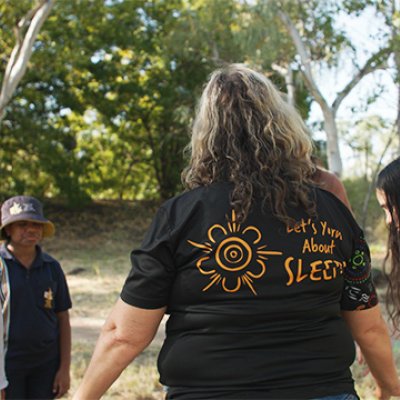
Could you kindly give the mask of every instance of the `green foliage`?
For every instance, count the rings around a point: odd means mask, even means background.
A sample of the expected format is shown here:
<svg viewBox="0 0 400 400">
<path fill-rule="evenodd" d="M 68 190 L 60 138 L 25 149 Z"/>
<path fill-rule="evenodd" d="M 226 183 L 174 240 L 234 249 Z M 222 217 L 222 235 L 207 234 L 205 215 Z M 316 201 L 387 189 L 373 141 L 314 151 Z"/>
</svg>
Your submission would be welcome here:
<svg viewBox="0 0 400 400">
<path fill-rule="evenodd" d="M 167 198 L 181 190 L 180 173 L 184 166 L 183 150 L 188 141 L 191 122 L 198 97 L 208 74 L 218 66 L 228 62 L 247 62 L 269 73 L 273 62 L 291 62 L 294 53 L 283 28 L 264 2 L 252 4 L 235 0 L 155 0 L 151 2 L 140 0 L 106 1 L 101 0 L 57 1 L 35 43 L 29 67 L 15 94 L 0 128 L 0 172 L 3 178 L 0 194 L 30 193 L 39 196 L 59 197 L 72 204 L 83 204 L 89 199 L 115 198 L 128 200 L 146 198 Z M 32 6 L 32 1 L 9 0 L 0 4 L 1 26 L 2 30 L 0 58 L 4 69 L 14 43 L 13 26 Z M 308 115 L 310 99 L 301 80 L 299 71 L 295 71 L 297 106 L 305 119 Z M 269 75 L 283 91 L 286 87 L 281 77 L 275 73 Z"/>
<path fill-rule="evenodd" d="M 186 2 L 181 0 L 148 2 L 141 0 L 110 1 L 96 0 L 76 0 L 69 2 L 57 2 L 39 36 L 31 61 L 31 66 L 18 89 L 1 128 L 0 170 L 7 178 L 1 189 L 5 192 L 32 192 L 50 196 L 64 197 L 70 202 L 80 203 L 89 197 L 126 199 L 160 197 L 167 198 L 181 190 L 180 173 L 184 166 L 183 149 L 187 143 L 189 127 L 201 86 L 209 73 L 221 60 L 232 61 L 239 56 L 234 38 L 238 25 L 235 1 L 215 2 L 210 3 L 206 1 Z M 7 31 L 20 16 L 8 10 L 18 2 L 14 0 L 7 3 Z M 4 60 L 9 55 L 12 44 L 12 36 L 8 36 L 10 44 L 3 54 Z"/>
<path fill-rule="evenodd" d="M 344 179 L 343 183 L 346 189 L 349 200 L 356 219 L 360 224 L 363 217 L 362 212 L 366 194 L 371 183 L 363 177 L 353 177 L 355 178 Z M 369 202 L 367 212 L 366 231 L 365 233 L 369 241 L 381 240 L 384 235 L 384 218 L 383 213 L 376 199 L 374 191 Z"/>
<path fill-rule="evenodd" d="M 337 18 L 342 9 L 340 2 L 333 0 L 313 0 L 304 2 L 287 1 L 287 9 L 299 26 L 301 34 L 311 50 L 311 56 L 313 60 L 318 60 L 323 61 L 330 66 L 338 64 L 339 58 L 342 50 L 351 48 L 351 42 L 343 30 L 338 27 L 337 23 Z"/>
<path fill-rule="evenodd" d="M 313 153 L 317 160 L 323 168 L 328 168 L 327 151 L 327 144 L 325 140 L 313 140 L 314 149 Z"/>
<path fill-rule="evenodd" d="M 343 10 L 341 3 L 333 0 L 314 0 L 301 2 L 293 0 L 287 0 L 275 1 L 262 0 L 255 2 L 249 2 L 247 11 L 249 18 L 244 19 L 243 25 L 245 28 L 242 34 L 242 45 L 247 58 L 258 64 L 263 70 L 270 71 L 273 65 L 278 65 L 286 69 L 289 67 L 294 72 L 295 98 L 297 107 L 303 118 L 307 119 L 312 99 L 305 86 L 301 72 L 304 66 L 300 64 L 294 44 L 280 18 L 279 14 L 282 10 L 289 16 L 298 30 L 304 42 L 310 51 L 310 59 L 319 63 L 323 68 L 328 67 L 338 66 L 343 51 L 345 50 L 351 53 L 353 49 L 350 39 L 346 35 L 344 30 L 339 28 L 337 21 L 338 17 Z M 281 85 L 282 89 L 286 91 L 285 85 Z M 271 78 L 274 80 L 276 74 Z"/>
<path fill-rule="evenodd" d="M 15 0 L 0 0 L 0 28 L 1 32 L 0 39 L 0 81 L 1 83 L 4 73 L 6 64 L 9 56 L 14 45 L 15 38 L 14 35 L 14 28 L 17 22 L 29 11 L 32 6 L 32 1 L 28 0 L 21 0 L 16 4 Z"/>
</svg>

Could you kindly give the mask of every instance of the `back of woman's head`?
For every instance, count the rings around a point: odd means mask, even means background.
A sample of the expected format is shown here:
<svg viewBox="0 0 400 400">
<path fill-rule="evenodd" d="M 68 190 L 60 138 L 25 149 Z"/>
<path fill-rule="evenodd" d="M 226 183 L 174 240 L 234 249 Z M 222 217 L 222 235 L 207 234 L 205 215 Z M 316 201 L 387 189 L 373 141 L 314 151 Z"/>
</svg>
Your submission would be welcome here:
<svg viewBox="0 0 400 400">
<path fill-rule="evenodd" d="M 265 76 L 243 65 L 233 64 L 214 72 L 204 90 L 199 105 L 193 127 L 191 145 L 191 159 L 188 167 L 183 174 L 184 182 L 188 188 L 207 185 L 217 181 L 227 181 L 235 184 L 231 196 L 231 202 L 237 213 L 239 219 L 245 219 L 256 196 L 260 196 L 278 218 L 286 222 L 292 222 L 287 210 L 292 206 L 303 205 L 311 214 L 313 205 L 310 200 L 308 183 L 314 167 L 310 159 L 312 144 L 303 122 L 297 112 L 283 100 L 279 92 Z"/>
<path fill-rule="evenodd" d="M 388 295 L 386 304 L 388 309 L 389 315 L 398 331 L 400 331 L 400 228 L 399 224 L 400 216 L 400 157 L 390 163 L 379 173 L 376 187 L 383 195 L 385 199 L 385 207 L 390 216 L 388 247 L 388 251 L 385 260 L 385 269 L 386 267 L 386 262 L 390 257 L 391 263 L 391 268 L 388 273 L 389 277 Z"/>
</svg>

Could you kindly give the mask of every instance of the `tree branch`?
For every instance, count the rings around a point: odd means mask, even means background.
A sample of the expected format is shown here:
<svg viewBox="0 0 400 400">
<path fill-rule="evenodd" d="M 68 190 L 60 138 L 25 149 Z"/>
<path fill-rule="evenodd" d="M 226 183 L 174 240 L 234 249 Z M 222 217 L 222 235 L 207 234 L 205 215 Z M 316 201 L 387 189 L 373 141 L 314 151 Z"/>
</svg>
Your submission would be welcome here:
<svg viewBox="0 0 400 400">
<path fill-rule="evenodd" d="M 288 15 L 281 10 L 278 10 L 278 15 L 281 20 L 285 26 L 294 43 L 297 52 L 301 59 L 301 63 L 303 68 L 302 72 L 307 86 L 314 98 L 321 106 L 321 108 L 325 108 L 329 107 L 325 99 L 318 88 L 313 77 L 311 69 L 311 58 L 309 50 L 306 46 L 302 40 L 300 35 L 297 29 Z"/>
<path fill-rule="evenodd" d="M 391 53 L 390 48 L 383 48 L 369 58 L 364 65 L 354 76 L 351 80 L 342 91 L 338 93 L 336 98 L 332 104 L 333 111 L 336 113 L 341 103 L 344 99 L 350 92 L 360 81 L 363 77 L 370 73 L 382 68 L 386 66 L 386 58 L 382 57 Z"/>
<path fill-rule="evenodd" d="M 33 50 L 33 45 L 37 37 L 39 31 L 50 12 L 54 4 L 54 0 L 42 0 L 36 8 L 27 13 L 25 17 L 18 23 L 17 39 L 5 71 L 0 94 L 0 122 L 4 114 L 4 110 L 11 98 L 16 88 L 26 71 L 29 60 Z M 21 30 L 28 25 L 27 17 L 31 17 L 29 25 L 23 39 L 18 39 L 18 36 L 21 35 Z"/>
<path fill-rule="evenodd" d="M 17 27 L 20 31 L 29 26 L 33 17 L 35 14 L 43 5 L 46 1 L 47 0 L 41 0 L 37 5 L 36 7 L 28 11 L 24 17 L 17 23 Z"/>
</svg>

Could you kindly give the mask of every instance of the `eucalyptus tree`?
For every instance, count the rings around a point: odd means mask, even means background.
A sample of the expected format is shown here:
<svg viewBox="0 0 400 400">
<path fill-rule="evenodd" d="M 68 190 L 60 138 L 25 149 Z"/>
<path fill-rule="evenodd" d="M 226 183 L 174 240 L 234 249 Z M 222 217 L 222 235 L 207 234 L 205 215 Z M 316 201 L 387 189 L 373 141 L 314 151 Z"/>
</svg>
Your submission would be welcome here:
<svg viewBox="0 0 400 400">
<path fill-rule="evenodd" d="M 392 71 L 393 80 L 397 88 L 397 113 L 395 125 L 396 125 L 398 149 L 398 154 L 400 154 L 400 5 L 398 0 L 345 0 L 344 4 L 348 13 L 358 15 L 367 9 L 375 11 L 376 15 L 383 23 L 382 25 L 376 34 L 380 36 L 381 40 L 387 42 L 389 50 L 392 56 L 389 63 L 389 71 Z"/>
<path fill-rule="evenodd" d="M 33 128 L 27 116 L 32 110 L 33 103 L 20 99 L 11 101 L 13 95 L 17 97 L 24 83 L 24 76 L 31 58 L 33 47 L 40 46 L 40 29 L 51 11 L 54 2 L 43 0 L 34 2 L 23 0 L 17 2 L 10 0 L 0 2 L 0 26 L 2 33 L 0 37 L 0 79 L 1 83 L 0 102 L 0 138 L 1 142 L 0 151 L 0 173 L 2 177 L 2 184 L 0 190 L 3 193 L 8 191 L 23 192 L 28 185 L 31 192 L 35 193 L 34 189 L 45 185 L 44 174 L 39 171 L 30 163 L 31 159 L 29 154 L 35 143 L 28 131 Z M 29 177 L 28 168 L 36 173 L 36 183 Z M 3 120 L 6 114 L 6 107 L 15 109 L 9 113 L 6 121 Z M 19 170 L 18 166 L 25 163 L 26 167 L 24 170 Z M 17 124 L 22 131 L 15 130 Z M 27 108 L 24 112 L 20 112 L 23 108 Z"/>
<path fill-rule="evenodd" d="M 54 0 L 41 0 L 36 2 L 35 6 L 27 11 L 24 15 L 17 17 L 17 21 L 13 28 L 15 43 L 9 55 L 4 73 L 2 75 L 2 82 L 0 94 L 0 123 L 4 116 L 5 109 L 15 91 L 25 72 L 36 40 L 39 32 L 44 22 L 48 16 L 54 4 Z M 27 2 L 21 1 L 17 9 L 11 9 L 11 4 L 4 2 L 0 6 L 0 15 L 4 18 L 16 17 L 26 6 Z M 3 60 L 7 54 L 2 54 Z"/>
<path fill-rule="evenodd" d="M 238 35 L 240 47 L 245 61 L 257 67 L 261 70 L 277 85 L 280 90 L 286 94 L 287 101 L 298 109 L 304 119 L 307 119 L 310 109 L 311 98 L 305 86 L 298 67 L 294 61 L 296 54 L 292 41 L 285 28 L 277 17 L 276 7 L 265 1 L 245 1 L 242 8 L 241 29 Z"/>
<path fill-rule="evenodd" d="M 333 69 L 340 69 L 340 61 L 343 54 L 347 57 L 356 50 L 342 28 L 338 28 L 336 22 L 340 14 L 346 9 L 342 1 L 324 0 L 312 0 L 305 2 L 300 2 L 292 0 L 272 1 L 268 0 L 258 0 L 254 6 L 254 12 L 264 18 L 264 24 L 268 26 L 268 35 L 265 39 L 276 47 L 277 59 L 275 69 L 286 74 L 286 81 L 290 84 L 292 71 L 297 71 L 301 74 L 302 79 L 310 94 L 320 107 L 324 118 L 324 128 L 327 139 L 328 164 L 330 169 L 338 175 L 342 174 L 342 161 L 339 147 L 336 121 L 338 109 L 346 97 L 361 80 L 365 76 L 379 68 L 386 67 L 385 60 L 389 52 L 388 46 L 384 46 L 378 51 L 370 56 L 363 66 L 355 66 L 353 74 L 345 84 L 337 92 L 333 101 L 329 101 L 316 79 L 316 67 L 321 67 Z"/>
<path fill-rule="evenodd" d="M 389 71 L 397 88 L 397 96 L 396 103 L 397 109 L 395 121 L 380 121 L 380 123 L 370 124 L 373 119 L 369 118 L 359 124 L 363 124 L 360 135 L 363 137 L 367 136 L 366 142 L 369 142 L 369 146 L 374 142 L 374 148 L 370 157 L 373 161 L 371 167 L 371 173 L 367 181 L 368 187 L 365 193 L 362 209 L 361 223 L 364 228 L 370 215 L 369 210 L 371 197 L 375 187 L 377 175 L 382 166 L 383 161 L 385 157 L 390 160 L 394 158 L 400 154 L 400 30 L 400 6 L 398 0 L 344 0 L 343 5 L 347 13 L 357 16 L 367 11 L 374 11 L 379 24 L 375 24 L 374 28 L 374 33 L 369 32 L 365 32 L 367 38 L 373 35 L 373 39 L 379 38 L 380 41 L 387 44 L 387 48 L 386 57 Z M 371 139 L 373 132 L 373 141 Z M 382 149 L 378 148 L 382 145 Z"/>
<path fill-rule="evenodd" d="M 330 169 L 339 175 L 342 173 L 342 165 L 338 140 L 336 119 L 338 110 L 343 101 L 346 97 L 361 80 L 368 74 L 382 68 L 386 67 L 386 59 L 390 51 L 388 47 L 384 45 L 377 51 L 371 54 L 364 64 L 355 70 L 350 78 L 343 88 L 338 91 L 334 100 L 330 103 L 322 93 L 321 88 L 317 85 L 312 68 L 313 55 L 317 49 L 317 53 L 325 48 L 320 46 L 313 47 L 308 44 L 307 37 L 310 37 L 310 32 L 314 37 L 331 38 L 330 42 L 339 45 L 335 50 L 333 61 L 337 60 L 340 56 L 340 51 L 346 44 L 347 50 L 352 49 L 350 41 L 345 37 L 343 32 L 338 32 L 333 23 L 333 19 L 341 10 L 339 2 L 319 1 L 316 3 L 308 2 L 309 9 L 305 11 L 312 12 L 313 18 L 313 29 L 308 28 L 307 20 L 304 19 L 298 20 L 299 28 L 296 27 L 296 23 L 292 20 L 288 12 L 279 9 L 278 14 L 281 20 L 286 27 L 294 43 L 300 63 L 302 72 L 305 82 L 313 97 L 320 107 L 322 111 L 324 119 L 324 125 L 327 137 L 328 153 L 328 161 Z M 333 67 L 337 67 L 337 63 L 332 63 L 329 59 L 332 53 L 330 46 L 325 46 L 326 51 L 324 57 L 327 62 Z M 300 33 L 300 29 L 304 32 L 302 37 Z M 315 34 L 322 31 L 322 35 Z M 318 32 L 314 32 L 316 27 Z"/>
</svg>

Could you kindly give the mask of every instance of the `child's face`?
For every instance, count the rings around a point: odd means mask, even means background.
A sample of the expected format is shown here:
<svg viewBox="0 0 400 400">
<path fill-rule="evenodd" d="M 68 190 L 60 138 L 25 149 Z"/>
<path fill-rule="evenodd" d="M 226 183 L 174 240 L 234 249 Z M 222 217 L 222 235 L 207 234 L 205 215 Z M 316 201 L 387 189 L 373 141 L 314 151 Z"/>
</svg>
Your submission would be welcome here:
<svg viewBox="0 0 400 400">
<path fill-rule="evenodd" d="M 14 245 L 27 246 L 35 246 L 42 239 L 43 235 L 43 224 L 34 222 L 26 221 L 19 221 L 11 224 L 5 227 L 6 234 L 10 237 L 10 243 Z"/>
<path fill-rule="evenodd" d="M 377 199 L 380 205 L 384 211 L 387 225 L 394 223 L 398 229 L 400 229 L 400 225 L 398 215 L 396 214 L 396 210 L 393 210 L 394 215 L 393 218 L 388 208 L 386 196 L 383 190 L 377 189 L 376 192 Z"/>
</svg>

